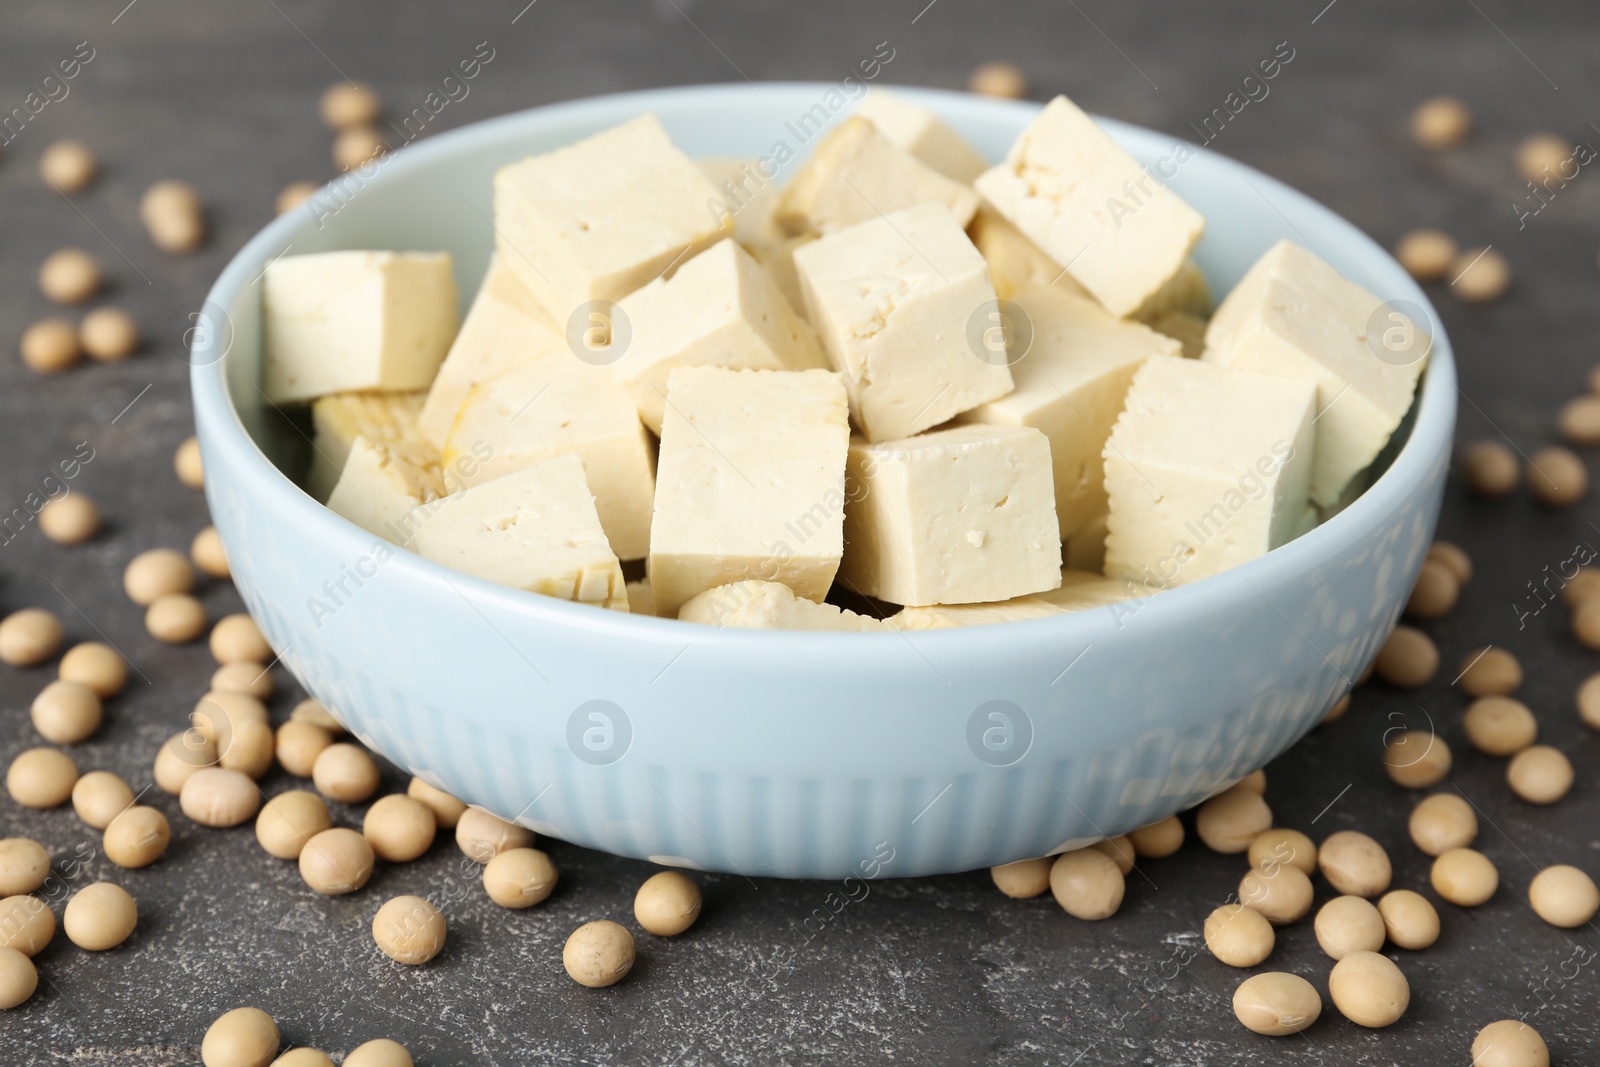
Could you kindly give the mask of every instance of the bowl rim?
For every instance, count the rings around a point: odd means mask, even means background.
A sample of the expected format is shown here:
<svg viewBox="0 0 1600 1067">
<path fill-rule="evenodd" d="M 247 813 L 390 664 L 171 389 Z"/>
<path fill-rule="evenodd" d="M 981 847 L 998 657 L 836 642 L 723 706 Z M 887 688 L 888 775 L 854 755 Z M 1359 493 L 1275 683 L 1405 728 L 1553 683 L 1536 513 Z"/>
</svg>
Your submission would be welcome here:
<svg viewBox="0 0 1600 1067">
<path fill-rule="evenodd" d="M 1297 539 L 1235 568 L 1143 598 L 1137 610 L 1159 628 L 1200 623 L 1206 615 L 1256 597 L 1283 614 L 1267 595 L 1377 532 L 1400 506 L 1426 484 L 1435 463 L 1451 449 L 1455 416 L 1456 375 L 1450 341 L 1430 300 L 1387 251 L 1347 219 L 1300 191 L 1237 160 L 1165 132 L 1094 115 L 1119 142 L 1153 137 L 1212 156 L 1223 169 L 1237 173 L 1294 226 L 1280 204 L 1318 217 L 1345 233 L 1361 262 L 1374 268 L 1403 298 L 1424 307 L 1431 319 L 1433 346 L 1411 409 L 1412 428 L 1387 469 L 1348 506 Z M 490 582 L 397 549 L 383 569 L 392 581 L 453 590 L 477 610 L 480 605 L 536 624 L 583 630 L 599 640 L 684 638 L 692 633 L 693 643 L 740 653 L 771 653 L 780 641 L 804 658 L 818 654 L 844 665 L 873 666 L 891 640 L 928 642 L 930 651 L 977 653 L 1107 641 L 1123 624 L 1105 607 L 1044 618 L 942 630 L 880 633 L 752 630 L 714 627 L 600 609 Z M 191 392 L 203 450 L 216 449 L 221 461 L 206 467 L 238 473 L 274 512 L 339 554 L 354 558 L 371 550 L 377 537 L 324 507 L 272 463 L 246 429 L 227 387 L 226 352 L 220 359 L 190 362 Z M 624 91 L 534 107 L 462 125 L 396 151 L 365 184 L 397 182 L 465 145 L 523 125 L 568 124 L 598 118 L 618 121 L 672 102 L 718 101 L 735 96 L 822 93 L 837 86 L 824 82 L 767 82 L 754 85 L 727 83 Z M 206 295 L 209 307 L 228 309 L 305 222 L 290 211 L 268 223 L 234 254 Z M 1041 102 L 998 100 L 949 90 L 883 85 L 948 117 L 959 116 L 979 124 L 1005 111 L 1025 120 L 1045 107 Z"/>
</svg>

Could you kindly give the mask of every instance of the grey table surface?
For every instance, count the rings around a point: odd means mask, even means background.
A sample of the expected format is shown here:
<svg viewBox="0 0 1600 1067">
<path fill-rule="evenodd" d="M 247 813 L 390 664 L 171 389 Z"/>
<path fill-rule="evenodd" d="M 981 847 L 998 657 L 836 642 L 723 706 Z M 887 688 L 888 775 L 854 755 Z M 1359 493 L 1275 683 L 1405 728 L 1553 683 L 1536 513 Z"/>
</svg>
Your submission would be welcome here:
<svg viewBox="0 0 1600 1067">
<path fill-rule="evenodd" d="M 1526 192 L 1510 161 L 1519 138 L 1544 128 L 1600 144 L 1600 11 L 1576 0 L 1517 6 L 1502 0 L 1186 4 L 966 2 L 796 3 L 663 0 L 648 2 L 347 3 L 10 0 L 0 12 L 0 113 L 8 113 L 82 40 L 95 50 L 83 72 L 0 151 L 0 317 L 8 343 L 50 309 L 34 282 L 39 262 L 63 244 L 91 248 L 110 274 L 106 300 L 133 312 L 149 339 L 136 358 L 41 380 L 10 356 L 0 360 L 0 505 L 8 513 L 83 441 L 95 452 L 74 485 L 102 505 L 106 529 L 87 547 L 59 547 L 32 530 L 0 546 L 0 610 L 42 605 L 63 617 L 70 640 L 109 639 L 136 668 L 98 735 L 73 751 L 83 768 L 107 768 L 144 787 L 156 746 L 181 725 L 214 666 L 203 645 L 169 648 L 150 639 L 118 583 L 125 561 L 151 545 L 184 546 L 207 521 L 204 499 L 175 481 L 170 456 L 191 429 L 187 382 L 171 314 L 198 301 L 231 252 L 270 218 L 274 193 L 292 179 L 332 177 L 317 96 L 342 74 L 374 84 L 394 111 L 406 111 L 480 41 L 498 56 L 434 129 L 584 95 L 665 84 L 835 78 L 880 40 L 895 47 L 887 81 L 959 88 L 976 62 L 1004 58 L 1022 66 L 1040 100 L 1064 91 L 1093 110 L 1184 136 L 1283 41 L 1296 59 L 1211 145 L 1317 196 L 1385 243 L 1424 223 L 1505 252 L 1518 280 L 1504 303 L 1476 309 L 1436 294 L 1462 366 L 1461 440 L 1503 436 L 1525 453 L 1554 439 L 1553 414 L 1595 361 L 1599 180 L 1585 173 L 1521 228 L 1513 206 Z M 1404 818 L 1416 799 L 1386 781 L 1378 756 L 1393 715 L 1428 715 L 1458 754 L 1451 781 L 1483 811 L 1480 845 L 1503 872 L 1500 893 L 1476 911 L 1441 905 L 1444 934 L 1430 951 L 1397 954 L 1414 994 L 1408 1015 L 1387 1031 L 1363 1031 L 1331 1011 L 1302 1036 L 1272 1041 L 1242 1031 L 1228 1007 L 1240 974 L 1208 957 L 1197 933 L 1206 913 L 1233 890 L 1244 864 L 1191 843 L 1176 857 L 1140 865 L 1120 914 L 1101 925 L 1071 920 L 1051 900 L 1006 901 L 981 873 L 878 883 L 774 974 L 764 965 L 830 893 L 830 884 L 704 875 L 705 918 L 683 938 L 645 941 L 632 977 L 606 993 L 580 989 L 561 972 L 560 947 L 569 930 L 592 917 L 624 917 L 649 866 L 550 841 L 563 881 L 552 900 L 525 913 L 498 910 L 445 841 L 414 865 L 383 867 L 363 894 L 320 899 L 242 832 L 198 829 L 153 789 L 176 834 L 164 861 L 138 873 L 117 870 L 70 808 L 37 814 L 0 799 L 0 833 L 41 839 L 56 859 L 53 901 L 96 879 L 119 880 L 139 899 L 141 926 L 125 947 L 97 957 L 58 939 L 38 957 L 41 992 L 0 1019 L 0 1063 L 194 1064 L 208 1022 L 239 1003 L 271 1010 L 289 1042 L 339 1051 L 381 1034 L 405 1041 L 422 1064 L 623 1063 L 1468 1064 L 1475 1030 L 1495 1018 L 1527 1015 L 1563 1065 L 1600 1061 L 1600 937 L 1541 924 L 1524 900 L 1535 867 L 1561 861 L 1600 866 L 1600 792 L 1592 769 L 1600 742 L 1576 720 L 1572 692 L 1600 661 L 1573 642 L 1559 608 L 1518 621 L 1527 583 L 1583 545 L 1600 544 L 1592 500 L 1561 513 L 1538 509 L 1524 495 L 1485 504 L 1452 483 L 1440 530 L 1472 551 L 1478 571 L 1455 614 L 1431 627 L 1448 667 L 1418 694 L 1365 686 L 1346 720 L 1311 736 L 1268 768 L 1277 821 L 1313 832 L 1363 828 L 1390 848 L 1398 885 L 1426 889 L 1428 862 L 1406 839 Z M 1513 649 L 1529 671 L 1523 696 L 1580 769 L 1573 794 L 1550 810 L 1523 805 L 1505 787 L 1503 764 L 1466 748 L 1450 663 L 1485 641 Z M 451 899 L 449 947 L 431 966 L 405 970 L 377 955 L 367 928 L 378 901 L 401 891 Z M 167 175 L 193 181 L 207 201 L 214 237 L 200 254 L 174 259 L 154 250 L 135 219 L 139 192 Z M 1469 101 L 1479 126 L 1467 147 L 1425 156 L 1405 133 L 1411 106 L 1438 91 Z M 98 184 L 68 202 L 36 178 L 40 150 L 67 135 L 91 144 L 105 167 Z M 0 761 L 35 743 L 26 708 L 53 671 L 0 668 Z M 1328 967 L 1306 922 L 1283 930 L 1271 966 L 1308 975 L 1323 990 Z M 214 617 L 240 605 L 227 583 L 207 583 L 203 596 Z M 298 690 L 281 670 L 274 714 L 285 715 Z"/>
</svg>

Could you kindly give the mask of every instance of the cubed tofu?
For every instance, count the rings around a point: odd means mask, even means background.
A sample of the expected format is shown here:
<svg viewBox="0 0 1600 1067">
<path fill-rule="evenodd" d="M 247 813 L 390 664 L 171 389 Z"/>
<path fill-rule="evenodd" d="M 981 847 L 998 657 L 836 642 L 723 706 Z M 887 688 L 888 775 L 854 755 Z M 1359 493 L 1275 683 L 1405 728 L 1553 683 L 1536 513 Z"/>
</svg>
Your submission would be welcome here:
<svg viewBox="0 0 1600 1067">
<path fill-rule="evenodd" d="M 631 338 L 623 354 L 611 365 L 619 385 L 632 397 L 641 419 L 653 432 L 660 432 L 669 372 L 679 366 L 709 365 L 740 369 L 799 370 L 828 368 L 828 362 L 810 326 L 795 312 L 770 276 L 735 240 L 724 240 L 686 263 L 670 278 L 654 281 L 619 302 L 618 308 L 628 321 Z"/>
<path fill-rule="evenodd" d="M 326 395 L 312 404 L 312 460 L 305 482 L 306 491 L 319 501 L 325 503 L 338 480 L 357 437 L 363 437 L 376 446 L 416 446 L 424 439 L 420 433 L 419 418 L 425 397 L 421 392 L 401 393 L 352 392 Z"/>
<path fill-rule="evenodd" d="M 425 442 L 400 442 L 378 443 L 359 435 L 352 444 L 339 477 L 325 504 L 329 509 L 368 531 L 398 544 L 405 544 L 410 533 L 402 525 L 407 515 L 419 505 L 445 495 L 446 491 L 437 451 Z"/>
<path fill-rule="evenodd" d="M 1021 134 L 1004 161 L 977 178 L 976 187 L 986 201 L 1057 262 L 1062 264 L 1106 309 L 1123 318 L 1137 311 L 1177 273 L 1202 233 L 1204 218 L 1159 181 L 1159 177 L 1116 144 L 1092 118 L 1063 96 L 1057 96 Z"/>
<path fill-rule="evenodd" d="M 845 552 L 839 579 L 854 592 L 903 605 L 960 604 L 1002 600 L 1056 588 L 1060 584 L 1061 546 L 1055 512 L 1049 441 L 1038 429 L 1020 426 L 968 425 L 878 444 L 853 439 L 849 453 L 849 500 L 845 512 Z"/>
<path fill-rule="evenodd" d="M 575 454 L 581 459 L 603 528 L 619 559 L 641 559 L 648 555 L 654 486 L 652 445 L 630 398 L 614 382 L 608 368 L 590 366 L 564 350 L 513 369 L 472 387 L 447 438 L 442 460 L 448 469 L 474 467 L 465 484 L 477 485 L 562 455 Z"/>
<path fill-rule="evenodd" d="M 1234 370 L 1209 362 L 1154 355 L 1136 371 L 1124 409 L 1104 449 L 1105 483 L 1110 505 L 1105 553 L 1105 572 L 1163 588 L 1195 581 L 1257 558 L 1296 536 L 1304 515 L 1314 456 L 1314 386 L 1304 381 Z"/>
<path fill-rule="evenodd" d="M 626 582 L 626 590 L 630 613 L 639 615 L 652 616 L 656 615 L 653 591 L 650 580 L 647 578 Z"/>
<path fill-rule="evenodd" d="M 1057 589 L 998 602 L 956 605 L 910 606 L 886 620 L 892 628 L 911 631 L 944 629 L 1048 617 L 1120 604 L 1152 595 L 1156 590 L 1126 578 L 1108 578 L 1095 573 L 1067 568 L 1061 571 L 1061 585 Z"/>
<path fill-rule="evenodd" d="M 331 393 L 361 390 L 399 392 L 427 389 L 456 335 L 459 318 L 457 294 L 448 253 L 345 251 L 281 257 L 265 268 L 262 292 L 263 340 L 263 394 L 273 404 L 295 404 Z"/>
<path fill-rule="evenodd" d="M 1138 323 L 1119 319 L 1088 298 L 1056 285 L 1015 295 L 1021 321 L 1011 324 L 1014 343 L 1019 332 L 1031 331 L 1031 345 L 1010 370 L 1016 387 L 1007 395 L 966 412 L 959 418 L 964 422 L 1033 427 L 1044 433 L 1050 443 L 1056 510 L 1061 538 L 1067 542 L 1107 512 L 1102 454 L 1108 436 L 1122 409 L 1128 386 L 1140 363 L 1154 355 L 1180 355 L 1180 344 Z"/>
<path fill-rule="evenodd" d="M 965 139 L 930 110 L 886 89 L 872 88 L 857 107 L 854 114 L 872 122 L 886 138 L 937 171 L 959 182 L 970 185 L 989 165 L 982 155 Z"/>
<path fill-rule="evenodd" d="M 756 158 L 715 157 L 695 159 L 696 164 L 716 189 L 721 204 L 734 221 L 733 238 L 748 249 L 766 247 L 784 241 L 789 235 L 775 222 L 774 215 L 779 193 L 776 175 L 768 175 L 762 161 Z"/>
<path fill-rule="evenodd" d="M 1153 318 L 1170 313 L 1184 313 L 1205 319 L 1213 313 L 1213 302 L 1209 283 L 1204 273 L 1192 257 L 1185 260 L 1174 275 L 1148 299 L 1135 316 L 1148 324 Z"/>
<path fill-rule="evenodd" d="M 928 203 L 836 232 L 795 250 L 794 259 L 804 293 L 808 318 L 850 394 L 851 414 L 858 431 L 870 441 L 892 440 L 913 435 L 1011 391 L 1013 377 L 1003 361 L 993 361 L 972 336 L 996 300 L 986 264 L 953 216 L 940 204 Z"/>
<path fill-rule="evenodd" d="M 1263 255 L 1225 299 L 1207 329 L 1205 361 L 1233 368 L 1313 382 L 1317 389 L 1316 453 L 1310 488 L 1311 501 L 1324 508 L 1334 503 L 1350 479 L 1377 458 L 1409 408 L 1426 361 L 1424 349 L 1392 360 L 1378 356 L 1381 342 L 1368 337 L 1382 301 L 1345 277 L 1315 253 L 1283 240 Z M 1406 324 L 1397 312 L 1394 319 L 1384 316 L 1375 328 L 1380 331 Z M 1412 327 L 1418 331 L 1427 330 L 1426 323 Z"/>
<path fill-rule="evenodd" d="M 774 218 L 790 234 L 813 232 L 826 234 L 924 203 L 942 203 L 964 228 L 977 208 L 978 196 L 970 186 L 946 177 L 885 137 L 871 121 L 852 116 L 831 130 L 781 193 Z"/>
<path fill-rule="evenodd" d="M 628 601 L 622 569 L 605 536 L 578 456 L 570 454 L 481 484 L 421 506 L 412 518 L 416 550 L 425 558 L 481 579 L 554 597 L 628 611 Z"/>
<path fill-rule="evenodd" d="M 653 523 L 651 527 L 649 571 L 658 614 L 674 617 L 685 602 L 705 590 L 748 579 L 780 581 L 802 596 L 820 602 L 830 587 L 841 558 L 846 453 L 849 439 L 846 393 L 836 374 L 826 371 L 731 370 L 717 367 L 681 367 L 671 372 L 662 431 Z"/>
<path fill-rule="evenodd" d="M 887 632 L 889 628 L 881 620 L 797 596 L 788 586 L 772 581 L 749 580 L 722 586 L 700 593 L 684 604 L 678 614 L 679 620 L 726 628 L 776 630 Z"/>
<path fill-rule="evenodd" d="M 1191 313 L 1180 311 L 1164 311 L 1141 320 L 1150 328 L 1179 342 L 1185 357 L 1198 359 L 1204 354 L 1205 336 L 1208 324 L 1206 320 Z"/>
<path fill-rule="evenodd" d="M 805 299 L 794 260 L 794 254 L 797 249 L 816 240 L 816 234 L 806 234 L 787 238 L 778 243 L 753 249 L 752 254 L 768 273 L 797 314 L 806 317 Z"/>
<path fill-rule="evenodd" d="M 677 263 L 733 232 L 733 219 L 722 210 L 717 189 L 692 160 L 673 145 L 655 114 L 647 114 L 573 144 L 502 168 L 494 180 L 497 247 L 505 263 L 559 325 L 592 300 L 615 301 L 667 271 Z"/>
<path fill-rule="evenodd" d="M 1089 294 L 1070 274 L 990 206 L 981 205 L 968 228 L 969 235 L 988 265 L 997 296 L 1003 300 L 1012 300 L 1017 293 L 1043 287 L 1061 287 L 1085 297 Z"/>
<path fill-rule="evenodd" d="M 423 435 L 441 450 L 463 402 L 472 386 L 549 353 L 566 351 L 564 335 L 496 254 L 456 338 L 428 391 L 419 422 Z"/>
</svg>

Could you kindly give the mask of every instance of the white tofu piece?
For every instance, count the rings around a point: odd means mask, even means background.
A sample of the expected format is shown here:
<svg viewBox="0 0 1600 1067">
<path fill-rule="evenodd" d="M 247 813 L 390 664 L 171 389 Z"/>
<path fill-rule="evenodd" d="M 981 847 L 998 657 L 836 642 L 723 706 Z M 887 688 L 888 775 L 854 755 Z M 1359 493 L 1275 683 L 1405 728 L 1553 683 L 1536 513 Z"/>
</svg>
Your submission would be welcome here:
<svg viewBox="0 0 1600 1067">
<path fill-rule="evenodd" d="M 372 445 L 420 447 L 419 414 L 425 401 L 421 392 L 400 393 L 352 392 L 328 395 L 317 399 L 312 405 L 313 455 L 305 482 L 306 491 L 318 501 L 326 503 L 343 470 L 355 441 L 363 435 Z M 432 457 L 436 466 L 439 458 L 436 452 Z"/>
<path fill-rule="evenodd" d="M 628 611 L 628 601 L 621 566 L 605 537 L 577 455 L 566 455 L 475 486 L 419 508 L 414 520 L 416 550 L 425 558 L 481 579 L 554 597 Z"/>
<path fill-rule="evenodd" d="M 1010 368 L 1016 389 L 1005 396 L 960 415 L 961 422 L 1033 427 L 1044 433 L 1050 445 L 1059 536 L 1067 542 L 1107 512 L 1102 451 L 1122 408 L 1128 387 L 1138 366 L 1151 356 L 1181 354 L 1179 343 L 1137 323 L 1118 319 L 1087 297 L 1057 286 L 1015 294 L 1015 302 L 1032 328 L 1032 342 L 1025 355 Z"/>
<path fill-rule="evenodd" d="M 1210 362 L 1154 355 L 1136 372 L 1122 413 L 1105 448 L 1105 483 L 1110 505 L 1105 553 L 1105 573 L 1165 588 L 1198 580 L 1259 557 L 1296 536 L 1305 511 L 1315 448 L 1314 407 L 1315 387 L 1304 381 L 1234 370 Z"/>
<path fill-rule="evenodd" d="M 563 324 L 585 303 L 595 300 L 615 301 L 668 270 L 671 266 L 733 232 L 733 220 L 720 208 L 717 189 L 691 159 L 673 146 L 655 114 L 647 114 L 573 144 L 502 168 L 494 180 L 497 246 L 504 262 L 557 323 Z"/>
<path fill-rule="evenodd" d="M 1179 342 L 1186 358 L 1202 358 L 1205 346 L 1205 335 L 1208 324 L 1206 320 L 1191 313 L 1180 311 L 1162 311 L 1141 320 L 1150 328 Z"/>
<path fill-rule="evenodd" d="M 887 632 L 889 628 L 881 620 L 797 596 L 787 586 L 777 582 L 750 580 L 725 585 L 700 593 L 685 603 L 678 614 L 678 620 L 726 628 L 780 630 Z"/>
<path fill-rule="evenodd" d="M 1037 288 L 1061 287 L 1090 299 L 1087 291 L 1065 270 L 991 207 L 981 204 L 968 228 L 971 239 L 988 265 L 997 296 L 1003 300 L 1012 300 L 1017 293 Z"/>
<path fill-rule="evenodd" d="M 776 244 L 752 249 L 752 254 L 768 273 L 796 313 L 804 318 L 807 312 L 804 295 L 794 260 L 794 254 L 797 249 L 816 240 L 816 234 L 806 234 L 787 238 Z"/>
<path fill-rule="evenodd" d="M 1184 260 L 1176 273 L 1146 301 L 1135 317 L 1148 324 L 1153 318 L 1169 313 L 1185 313 L 1206 320 L 1213 312 L 1212 296 L 1208 280 L 1192 257 Z"/>
<path fill-rule="evenodd" d="M 608 368 L 588 365 L 564 350 L 503 373 L 472 388 L 451 429 L 443 455 L 446 467 L 465 466 L 466 456 L 478 459 L 473 474 L 463 480 L 469 485 L 476 485 L 568 453 L 580 457 L 607 539 L 620 559 L 641 559 L 648 555 L 654 486 L 652 445 L 630 398 L 613 382 Z"/>
<path fill-rule="evenodd" d="M 1124 318 L 1140 309 L 1180 268 L 1203 231 L 1204 219 L 1119 146 L 1089 116 L 1063 96 L 1056 97 L 1015 141 L 1005 161 L 976 179 L 976 187 L 984 199 L 1057 262 L 1062 264 L 1107 309 Z"/>
<path fill-rule="evenodd" d="M 966 425 L 875 445 L 858 439 L 851 441 L 848 466 L 850 493 L 845 512 L 845 554 L 839 577 L 852 591 L 902 605 L 956 604 L 995 601 L 1056 588 L 1060 584 L 1061 546 L 1055 513 L 1049 442 L 1037 428 L 1014 426 Z"/>
<path fill-rule="evenodd" d="M 458 298 L 448 253 L 345 251 L 281 257 L 265 268 L 262 292 L 263 338 L 263 393 L 274 405 L 304 402 L 329 393 L 363 390 L 400 392 L 427 389 L 458 330 Z"/>
<path fill-rule="evenodd" d="M 837 376 L 827 371 L 730 370 L 717 367 L 680 367 L 670 374 L 650 538 L 649 572 L 659 615 L 673 617 L 687 600 L 708 589 L 752 578 L 781 582 L 801 596 L 820 602 L 830 588 L 841 557 L 846 455 L 849 437 L 846 394 Z"/>
<path fill-rule="evenodd" d="M 986 263 L 948 210 L 931 202 L 831 234 L 795 250 L 794 258 L 804 292 L 808 317 L 850 393 L 851 414 L 858 431 L 870 441 L 892 440 L 918 433 L 1012 390 L 1012 375 L 1003 363 L 989 361 L 968 335 L 973 321 L 996 302 Z"/>
<path fill-rule="evenodd" d="M 758 158 L 714 157 L 696 159 L 695 163 L 716 189 L 720 202 L 733 219 L 733 238 L 748 250 L 774 245 L 786 240 L 789 235 L 775 222 L 774 215 L 780 191 L 775 175 L 767 176 Z"/>
<path fill-rule="evenodd" d="M 626 591 L 630 613 L 639 615 L 652 616 L 656 615 L 653 591 L 649 578 L 626 582 Z"/>
<path fill-rule="evenodd" d="M 852 116 L 830 131 L 780 194 L 774 218 L 790 234 L 813 232 L 825 234 L 921 204 L 935 202 L 943 204 L 963 228 L 977 209 L 978 196 L 971 187 L 946 177 L 885 137 L 872 122 Z"/>
<path fill-rule="evenodd" d="M 767 272 L 735 240 L 724 240 L 686 263 L 669 279 L 658 279 L 625 298 L 617 305 L 628 321 L 632 339 L 623 353 L 611 366 L 617 381 L 635 403 L 640 418 L 653 432 L 660 432 L 669 372 L 679 366 L 705 365 L 741 369 L 796 370 L 828 368 L 828 362 L 811 327 L 795 312 Z"/>
<path fill-rule="evenodd" d="M 1369 343 L 1369 327 L 1382 302 L 1376 296 L 1348 280 L 1313 252 L 1282 240 L 1261 257 L 1219 307 L 1207 331 L 1205 360 L 1232 368 L 1294 378 L 1314 383 L 1317 393 L 1316 454 L 1310 489 L 1312 503 L 1325 507 L 1334 503 L 1350 479 L 1377 458 L 1411 405 L 1426 359 L 1400 366 L 1379 357 Z M 1385 317 L 1380 328 L 1388 329 L 1392 322 Z"/>
<path fill-rule="evenodd" d="M 326 502 L 329 509 L 368 531 L 398 544 L 406 544 L 411 532 L 404 525 L 405 518 L 417 506 L 445 495 L 445 485 L 440 468 L 438 453 L 423 442 L 421 448 L 411 443 L 375 443 L 359 435 L 353 443 L 339 477 Z"/>
<path fill-rule="evenodd" d="M 911 631 L 944 629 L 1048 617 L 1113 605 L 1152 595 L 1156 590 L 1126 578 L 1110 578 L 1068 567 L 1062 570 L 1060 588 L 998 602 L 954 605 L 909 606 L 887 620 L 891 627 Z"/>
<path fill-rule="evenodd" d="M 959 182 L 970 185 L 990 165 L 971 144 L 929 109 L 885 89 L 871 88 L 853 113 L 872 122 L 885 137 L 937 171 Z"/>
<path fill-rule="evenodd" d="M 547 353 L 568 351 L 562 333 L 496 254 L 491 257 L 488 271 L 454 341 L 429 390 L 419 420 L 421 433 L 441 451 L 461 406 L 473 386 L 511 368 L 531 362 Z"/>
</svg>

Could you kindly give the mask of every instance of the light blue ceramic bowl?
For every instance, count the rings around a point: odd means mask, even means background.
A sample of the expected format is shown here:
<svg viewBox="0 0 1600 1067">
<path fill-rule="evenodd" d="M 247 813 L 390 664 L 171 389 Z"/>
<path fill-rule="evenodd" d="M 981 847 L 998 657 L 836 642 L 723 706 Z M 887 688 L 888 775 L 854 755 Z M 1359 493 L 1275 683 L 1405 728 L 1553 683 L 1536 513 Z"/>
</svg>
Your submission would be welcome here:
<svg viewBox="0 0 1600 1067">
<path fill-rule="evenodd" d="M 274 256 L 346 248 L 443 249 L 454 253 L 461 292 L 472 294 L 491 250 L 491 175 L 500 166 L 653 110 L 690 155 L 769 155 L 778 143 L 805 151 L 799 117 L 829 108 L 829 84 L 782 84 L 653 90 L 546 107 L 477 124 L 400 151 L 369 180 L 274 221 L 238 254 L 217 281 L 195 335 L 193 393 L 210 505 L 244 599 L 292 672 L 373 750 L 465 800 L 552 836 L 615 853 L 750 875 L 880 877 L 959 871 L 1039 855 L 1129 830 L 1185 808 L 1270 760 L 1311 728 L 1366 666 L 1395 622 L 1433 532 L 1447 467 L 1455 405 L 1455 367 L 1441 332 L 1417 403 L 1370 490 L 1311 534 L 1243 567 L 1145 600 L 1131 616 L 1106 610 L 960 631 L 878 635 L 727 631 L 604 611 L 488 584 L 392 549 L 317 504 L 295 484 L 308 454 L 302 428 L 267 408 L 259 391 L 259 274 Z M 1222 292 L 1272 243 L 1284 236 L 1310 246 L 1378 295 L 1428 306 L 1425 296 L 1381 248 L 1341 218 L 1279 182 L 1211 152 L 1198 152 L 1169 182 L 1210 221 L 1197 258 Z M 989 157 L 998 159 L 1039 106 L 932 91 L 903 90 L 939 112 Z M 1172 137 L 1107 121 L 1119 143 L 1151 165 L 1176 151 Z"/>
</svg>

